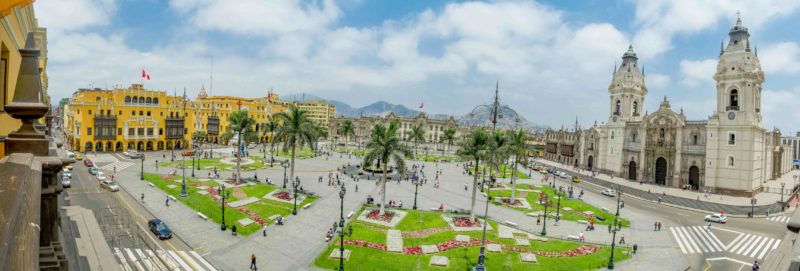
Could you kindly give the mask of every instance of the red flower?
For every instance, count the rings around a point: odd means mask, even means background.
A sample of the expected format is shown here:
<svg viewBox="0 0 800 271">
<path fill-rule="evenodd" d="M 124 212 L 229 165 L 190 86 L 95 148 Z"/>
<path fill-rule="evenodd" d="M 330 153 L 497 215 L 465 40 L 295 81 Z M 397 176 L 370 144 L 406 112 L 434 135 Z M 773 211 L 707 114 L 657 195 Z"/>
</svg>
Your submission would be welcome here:
<svg viewBox="0 0 800 271">
<path fill-rule="evenodd" d="M 290 193 L 285 191 L 281 191 L 283 192 L 274 193 L 273 196 L 274 197 L 282 200 L 289 201 L 290 201 L 294 198 L 292 198 Z"/>
<path fill-rule="evenodd" d="M 453 217 L 453 219 L 455 226 L 460 227 L 478 227 L 481 225 L 479 221 L 475 220 L 475 221 L 470 220 L 468 217 Z"/>
<path fill-rule="evenodd" d="M 385 211 L 384 215 L 379 215 L 379 210 L 372 210 L 365 216 L 369 219 L 383 221 L 388 223 L 391 222 L 394 215 L 394 212 L 389 211 Z"/>
</svg>

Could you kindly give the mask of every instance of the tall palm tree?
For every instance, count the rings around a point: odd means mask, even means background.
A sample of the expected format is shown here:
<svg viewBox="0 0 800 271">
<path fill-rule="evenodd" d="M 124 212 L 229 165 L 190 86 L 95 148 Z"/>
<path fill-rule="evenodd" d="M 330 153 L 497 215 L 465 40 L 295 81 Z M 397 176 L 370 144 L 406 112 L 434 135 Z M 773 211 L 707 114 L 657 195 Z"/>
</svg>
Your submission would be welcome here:
<svg viewBox="0 0 800 271">
<path fill-rule="evenodd" d="M 256 137 L 257 136 L 253 127 L 256 122 L 253 118 L 249 116 L 247 111 L 238 110 L 231 113 L 228 118 L 229 124 L 227 131 L 222 137 L 227 141 L 233 138 L 234 135 L 238 136 L 237 147 L 236 151 L 237 155 L 237 166 L 236 168 L 237 172 L 235 182 L 239 183 L 241 179 L 240 173 L 242 154 L 242 146 L 243 142 L 255 141 Z"/>
<path fill-rule="evenodd" d="M 527 137 L 524 131 L 521 129 L 515 132 L 509 131 L 507 136 L 508 138 L 508 146 L 509 154 L 514 157 L 514 162 L 512 168 L 512 175 L 511 180 L 512 190 L 511 195 L 512 201 L 515 197 L 516 188 L 515 185 L 515 180 L 517 176 L 517 166 L 521 163 L 526 166 L 527 162 L 527 158 L 528 146 L 526 142 Z"/>
<path fill-rule="evenodd" d="M 272 116 L 265 125 L 264 130 L 266 132 L 270 134 L 269 138 L 270 150 L 271 159 L 270 160 L 270 167 L 271 167 L 274 160 L 273 152 L 274 148 L 274 135 L 279 125 L 278 124 Z"/>
<path fill-rule="evenodd" d="M 451 146 L 453 143 L 455 139 L 455 135 L 456 131 L 452 127 L 448 127 L 444 132 L 441 139 L 443 143 L 445 143 L 447 147 Z M 442 156 L 444 156 L 445 147 L 442 150 Z"/>
<path fill-rule="evenodd" d="M 383 173 L 382 178 L 380 182 L 381 186 L 381 196 L 380 215 L 385 214 L 385 208 L 386 186 L 389 164 L 390 162 L 394 162 L 394 168 L 401 175 L 405 169 L 405 158 L 412 158 L 412 153 L 406 145 L 402 144 L 401 139 L 398 134 L 400 123 L 396 120 L 389 123 L 388 127 L 383 124 L 375 124 L 372 130 L 370 140 L 366 146 L 368 150 L 363 159 L 364 167 L 369 167 L 374 161 L 380 167 Z"/>
<path fill-rule="evenodd" d="M 495 171 L 499 176 L 501 167 L 505 162 L 509 155 L 509 149 L 508 139 L 505 133 L 501 131 L 495 131 L 490 134 L 490 147 L 488 153 L 488 157 L 487 161 L 490 167 L 489 173 L 491 179 Z M 502 176 L 505 177 L 505 172 L 504 170 Z"/>
<path fill-rule="evenodd" d="M 417 147 L 420 142 L 424 143 L 425 141 L 425 132 L 421 124 L 417 125 L 415 125 L 411 127 L 410 137 L 409 139 L 414 142 L 414 153 L 416 156 L 417 152 Z"/>
<path fill-rule="evenodd" d="M 477 165 L 479 165 L 482 159 L 487 158 L 490 141 L 490 137 L 487 131 L 483 128 L 477 128 L 467 135 L 460 143 L 460 147 L 456 154 L 460 156 L 465 160 L 475 161 L 474 165 L 477 169 Z M 475 208 L 477 188 L 478 173 L 477 170 L 473 173 L 473 181 L 471 203 L 470 216 L 471 220 L 475 220 Z"/>
<path fill-rule="evenodd" d="M 351 136 L 354 136 L 355 133 L 352 121 L 350 120 L 344 120 L 342 124 L 339 128 L 337 132 L 339 134 L 344 136 L 345 142 L 345 150 L 347 150 L 348 141 Z"/>
<path fill-rule="evenodd" d="M 307 116 L 308 112 L 297 107 L 291 104 L 287 112 L 280 112 L 275 115 L 281 124 L 277 130 L 276 138 L 283 143 L 283 152 L 291 151 L 290 165 L 291 167 L 289 180 L 294 180 L 295 164 L 295 160 L 297 149 L 302 150 L 306 145 L 313 149 L 316 147 L 315 143 L 318 137 L 318 130 L 315 126 L 314 122 Z"/>
</svg>

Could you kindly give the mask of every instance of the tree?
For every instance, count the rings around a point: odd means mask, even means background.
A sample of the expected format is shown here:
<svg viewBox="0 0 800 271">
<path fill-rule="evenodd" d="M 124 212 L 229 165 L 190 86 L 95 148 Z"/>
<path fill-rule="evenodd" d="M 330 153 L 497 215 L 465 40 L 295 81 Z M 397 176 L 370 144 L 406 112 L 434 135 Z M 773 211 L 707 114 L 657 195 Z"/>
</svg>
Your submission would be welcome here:
<svg viewBox="0 0 800 271">
<path fill-rule="evenodd" d="M 274 117 L 271 117 L 265 126 L 265 130 L 264 131 L 269 133 L 270 134 L 269 138 L 270 150 L 271 159 L 270 160 L 270 166 L 272 166 L 272 162 L 274 161 L 274 157 L 273 156 L 275 132 L 279 126 L 277 122 L 275 121 Z"/>
<path fill-rule="evenodd" d="M 283 151 L 287 152 L 291 151 L 290 162 L 291 167 L 289 180 L 294 180 L 295 164 L 295 160 L 297 149 L 302 150 L 306 145 L 313 149 L 316 147 L 315 143 L 318 137 L 318 130 L 313 121 L 307 116 L 308 112 L 299 108 L 295 105 L 291 105 L 287 112 L 282 112 L 275 114 L 281 124 L 277 130 L 276 138 L 283 143 Z"/>
<path fill-rule="evenodd" d="M 483 128 L 477 128 L 468 134 L 460 143 L 460 147 L 456 154 L 466 160 L 475 161 L 474 165 L 476 169 L 473 175 L 473 181 L 471 203 L 470 216 L 473 221 L 475 218 L 475 208 L 477 188 L 477 182 L 478 178 L 477 165 L 479 165 L 481 160 L 485 158 L 488 154 L 488 150 L 490 143 L 490 138 L 488 132 Z"/>
<path fill-rule="evenodd" d="M 509 149 L 508 138 L 504 132 L 500 131 L 495 131 L 490 134 L 490 141 L 488 153 L 488 157 L 487 161 L 490 167 L 489 171 L 490 179 L 493 177 L 493 171 L 499 175 L 501 167 L 505 162 L 509 155 Z M 503 173 L 502 177 L 505 177 L 505 170 L 501 173 Z"/>
<path fill-rule="evenodd" d="M 528 146 L 526 142 L 527 137 L 524 131 L 521 129 L 515 132 L 509 131 L 507 135 L 508 139 L 508 150 L 510 155 L 514 157 L 514 162 L 512 168 L 512 175 L 511 180 L 512 190 L 511 194 L 512 202 L 515 197 L 516 188 L 515 185 L 515 180 L 517 176 L 517 166 L 521 163 L 526 166 L 527 162 L 527 158 Z"/>
<path fill-rule="evenodd" d="M 409 139 L 414 142 L 414 153 L 416 156 L 417 152 L 417 147 L 420 142 L 424 143 L 425 141 L 425 132 L 421 124 L 410 127 L 411 128 L 410 137 Z"/>
<path fill-rule="evenodd" d="M 205 131 L 199 130 L 197 131 L 195 131 L 192 135 L 193 141 L 202 141 L 206 139 L 208 135 Z"/>
<path fill-rule="evenodd" d="M 448 127 L 444 132 L 442 136 L 441 141 L 446 144 L 447 147 L 451 146 L 453 143 L 455 139 L 455 135 L 456 131 L 452 127 Z M 442 156 L 444 156 L 444 152 L 445 150 L 443 147 L 442 152 Z"/>
<path fill-rule="evenodd" d="M 368 150 L 364 157 L 364 167 L 370 167 L 374 161 L 379 166 L 383 173 L 381 181 L 381 198 L 380 215 L 385 214 L 386 183 L 388 180 L 388 164 L 394 161 L 394 168 L 401 175 L 405 170 L 405 158 L 412 158 L 412 153 L 406 145 L 402 144 L 401 139 L 398 134 L 400 124 L 397 120 L 389 123 L 388 127 L 382 124 L 375 124 L 371 133 L 370 140 L 366 146 Z"/>
<path fill-rule="evenodd" d="M 344 136 L 345 142 L 345 149 L 347 152 L 347 148 L 348 140 L 350 137 L 355 135 L 354 130 L 353 124 L 351 120 L 344 120 L 338 130 L 337 133 Z"/>
<path fill-rule="evenodd" d="M 237 161 L 236 170 L 237 170 L 235 182 L 239 183 L 241 179 L 240 173 L 242 154 L 242 146 L 243 142 L 247 142 L 256 141 L 257 137 L 253 126 L 257 122 L 253 118 L 249 116 L 247 111 L 242 110 L 238 110 L 231 113 L 228 119 L 229 125 L 227 130 L 223 137 L 225 141 L 232 139 L 234 135 L 238 136 L 236 154 L 237 152 Z"/>
</svg>

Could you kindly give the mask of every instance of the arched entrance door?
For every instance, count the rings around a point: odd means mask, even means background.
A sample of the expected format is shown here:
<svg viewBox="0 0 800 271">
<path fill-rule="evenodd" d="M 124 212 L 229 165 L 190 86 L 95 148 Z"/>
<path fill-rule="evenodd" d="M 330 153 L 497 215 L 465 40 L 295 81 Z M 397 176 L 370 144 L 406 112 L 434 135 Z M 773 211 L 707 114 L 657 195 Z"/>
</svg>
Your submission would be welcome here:
<svg viewBox="0 0 800 271">
<path fill-rule="evenodd" d="M 102 142 L 96 142 L 95 152 L 96 151 L 101 151 L 102 153 L 103 149 L 103 145 Z"/>
<path fill-rule="evenodd" d="M 128 150 L 135 150 L 135 143 L 133 142 L 129 142 L 128 145 Z"/>
<path fill-rule="evenodd" d="M 124 144 L 120 141 L 121 142 L 117 142 L 116 145 L 116 151 L 123 151 L 122 147 L 123 145 Z"/>
<path fill-rule="evenodd" d="M 695 190 L 699 189 L 699 168 L 696 166 L 691 166 L 689 169 L 689 184 L 693 187 L 691 188 Z"/>
<path fill-rule="evenodd" d="M 93 144 L 91 142 L 87 142 L 85 145 L 85 152 L 89 152 L 92 151 L 93 147 Z"/>
<path fill-rule="evenodd" d="M 587 164 L 588 170 L 592 171 L 593 169 L 593 156 L 590 155 L 587 160 Z"/>
<path fill-rule="evenodd" d="M 113 151 L 114 149 L 112 147 L 112 142 L 108 141 L 107 143 L 106 141 L 106 146 L 105 151 Z"/>
<path fill-rule="evenodd" d="M 665 158 L 661 157 L 660 157 L 656 160 L 655 169 L 655 183 L 659 185 L 665 185 L 666 183 L 667 171 L 667 162 Z"/>
<path fill-rule="evenodd" d="M 146 150 L 148 151 L 152 151 L 153 149 L 153 142 L 149 141 L 148 141 L 146 145 Z"/>
<path fill-rule="evenodd" d="M 144 149 L 144 143 L 142 142 L 138 142 L 137 145 L 137 150 L 139 151 L 143 151 Z"/>
<path fill-rule="evenodd" d="M 628 167 L 628 179 L 631 180 L 636 180 L 637 174 L 637 166 L 635 161 L 630 161 Z"/>
</svg>

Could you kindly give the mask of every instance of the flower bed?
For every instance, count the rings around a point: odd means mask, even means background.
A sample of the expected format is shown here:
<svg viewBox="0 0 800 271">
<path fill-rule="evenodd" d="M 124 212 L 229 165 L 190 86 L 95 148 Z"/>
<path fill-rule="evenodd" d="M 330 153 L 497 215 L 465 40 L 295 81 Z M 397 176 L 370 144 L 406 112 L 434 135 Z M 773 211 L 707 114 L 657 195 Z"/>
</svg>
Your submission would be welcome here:
<svg viewBox="0 0 800 271">
<path fill-rule="evenodd" d="M 519 199 L 513 199 L 513 201 L 509 198 L 504 198 L 500 200 L 503 202 L 501 203 L 512 206 L 517 206 L 522 205 Z"/>
<path fill-rule="evenodd" d="M 290 201 L 294 198 L 292 198 L 290 193 L 285 191 L 281 191 L 283 192 L 278 192 L 273 194 L 272 196 L 279 199 L 287 201 Z"/>
<path fill-rule="evenodd" d="M 386 250 L 386 245 L 374 243 L 366 241 L 358 240 L 344 240 L 343 244 L 347 245 L 351 245 L 364 247 L 369 248 L 376 249 L 384 251 Z"/>
<path fill-rule="evenodd" d="M 511 245 L 502 244 L 502 249 L 505 251 L 511 251 L 521 253 L 532 253 L 541 256 L 554 258 L 559 257 L 570 257 L 583 256 L 595 253 L 601 248 L 597 246 L 584 245 L 569 251 L 552 252 L 550 251 L 534 251 L 529 249 Z M 458 248 L 480 246 L 482 241 L 479 239 L 474 239 L 468 242 L 460 242 L 452 240 L 436 244 L 437 249 L 441 252 Z M 360 240 L 345 240 L 343 244 L 369 248 L 386 251 L 386 245 Z M 422 254 L 422 249 L 418 246 L 411 247 L 403 247 L 403 254 L 415 255 Z M 486 244 L 492 244 L 497 242 L 486 240 Z"/>
<path fill-rule="evenodd" d="M 413 255 L 417 255 L 422 253 L 422 251 L 421 247 L 417 246 L 413 246 L 415 247 L 406 247 L 403 249 L 403 253 L 406 254 Z"/>
<path fill-rule="evenodd" d="M 388 223 L 391 222 L 394 216 L 394 212 L 389 211 L 385 211 L 384 215 L 379 215 L 380 211 L 378 210 L 371 210 L 367 216 L 365 216 L 369 219 L 383 221 Z"/>
<path fill-rule="evenodd" d="M 456 227 L 465 227 L 467 228 L 472 227 L 476 227 L 480 226 L 480 222 L 477 219 L 473 221 L 467 217 L 453 217 L 453 221 Z"/>
<path fill-rule="evenodd" d="M 436 245 L 438 250 L 441 252 L 457 248 L 464 247 L 480 246 L 481 244 L 481 240 L 479 239 L 473 239 L 468 242 L 461 242 L 453 240 L 447 241 Z M 487 244 L 494 243 L 493 241 L 487 240 L 486 241 Z"/>
<path fill-rule="evenodd" d="M 261 225 L 265 225 L 266 223 L 266 221 L 252 211 L 244 208 L 245 207 L 238 207 L 237 210 L 244 213 L 248 215 L 252 220 Z"/>
</svg>

